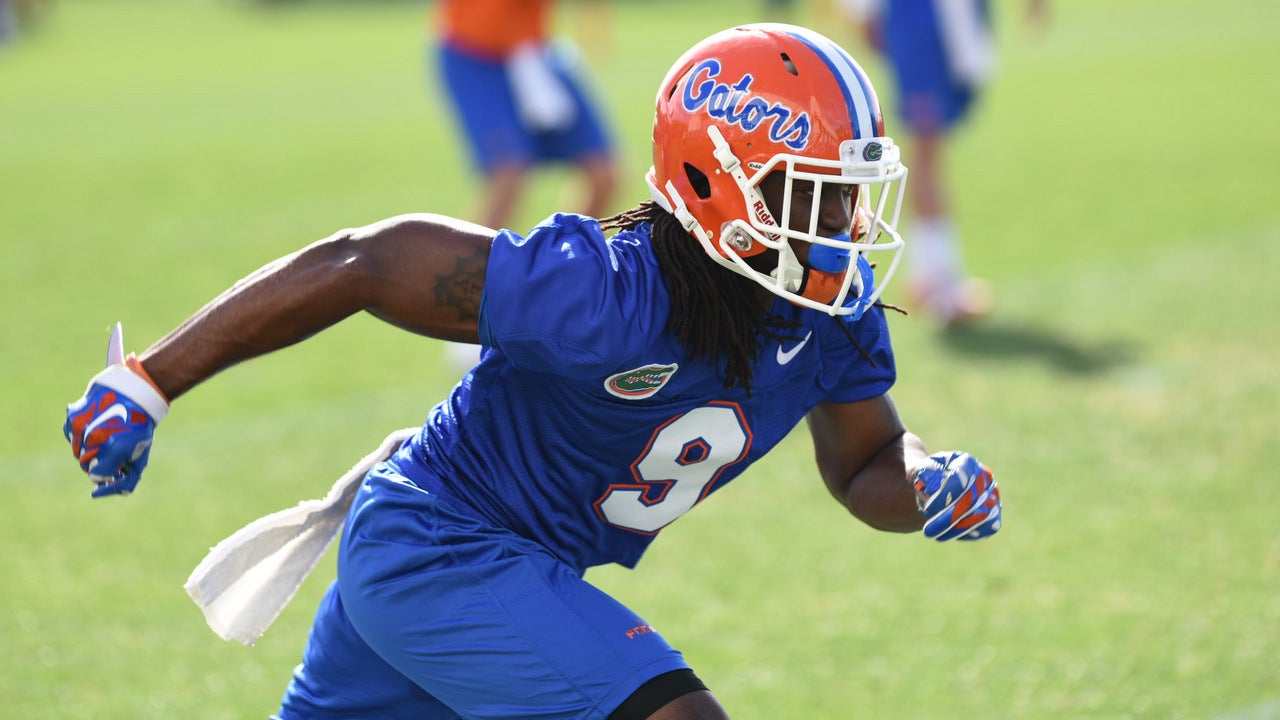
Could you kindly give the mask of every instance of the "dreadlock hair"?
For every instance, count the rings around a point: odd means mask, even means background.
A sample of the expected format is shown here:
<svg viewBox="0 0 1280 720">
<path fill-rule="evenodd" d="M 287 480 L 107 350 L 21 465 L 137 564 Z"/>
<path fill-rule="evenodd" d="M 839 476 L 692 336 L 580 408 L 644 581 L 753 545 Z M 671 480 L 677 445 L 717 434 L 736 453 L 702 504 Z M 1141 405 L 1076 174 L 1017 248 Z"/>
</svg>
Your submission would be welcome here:
<svg viewBox="0 0 1280 720">
<path fill-rule="evenodd" d="M 600 220 L 602 228 L 608 231 L 632 230 L 644 221 L 652 224 L 651 244 L 671 299 L 671 312 L 666 326 L 692 358 L 716 365 L 723 359 L 724 389 L 738 385 L 750 394 L 753 377 L 752 362 L 759 354 L 764 339 L 797 340 L 797 336 L 785 334 L 800 325 L 760 309 L 758 285 L 749 279 L 725 269 L 715 262 L 671 213 L 664 210 L 652 200 L 647 200 L 628 210 Z"/>
</svg>

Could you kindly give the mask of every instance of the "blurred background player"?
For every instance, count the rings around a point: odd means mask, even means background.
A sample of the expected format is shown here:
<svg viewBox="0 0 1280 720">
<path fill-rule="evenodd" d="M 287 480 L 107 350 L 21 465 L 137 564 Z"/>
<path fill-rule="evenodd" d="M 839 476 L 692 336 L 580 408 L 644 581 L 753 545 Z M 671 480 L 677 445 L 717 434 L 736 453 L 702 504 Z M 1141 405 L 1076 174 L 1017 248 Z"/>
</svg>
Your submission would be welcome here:
<svg viewBox="0 0 1280 720">
<path fill-rule="evenodd" d="M 11 0 L 0 0 L 0 45 L 3 45 L 14 34 L 16 22 L 14 16 Z"/>
<path fill-rule="evenodd" d="M 0 0 L 0 46 L 15 39 L 20 31 L 29 30 L 44 18 L 52 10 L 53 0 Z"/>
<path fill-rule="evenodd" d="M 796 13 L 796 4 L 795 0 L 763 0 L 763 8 L 765 20 L 775 22 L 790 22 L 794 17 Z"/>
<path fill-rule="evenodd" d="M 991 18 L 987 0 L 840 0 L 841 10 L 862 23 L 869 43 L 884 54 L 896 80 L 898 108 L 910 137 L 903 143 L 910 154 L 911 177 L 906 186 L 913 214 L 907 253 L 911 304 L 947 325 L 963 324 L 987 313 L 993 302 L 987 283 L 967 275 L 952 214 L 952 199 L 945 180 L 945 151 L 951 134 L 968 113 L 975 96 L 990 80 L 996 68 L 996 55 L 991 34 Z M 1041 23 L 1047 16 L 1047 0 L 1027 0 L 1027 18 Z"/>
<path fill-rule="evenodd" d="M 484 179 L 483 204 L 471 219 L 494 230 L 508 227 L 532 167 L 553 163 L 571 163 L 582 176 L 582 201 L 576 209 L 595 218 L 605 215 L 617 184 L 617 159 L 603 121 L 586 88 L 579 55 L 569 39 L 551 37 L 554 0 L 440 0 L 434 14 L 438 65 L 443 87 L 452 106 L 473 161 Z"/>
<path fill-rule="evenodd" d="M 531 172 L 536 166 L 557 163 L 573 164 L 580 176 L 581 200 L 569 208 L 593 217 L 604 217 L 617 185 L 618 161 L 603 119 L 587 89 L 580 55 L 570 39 L 552 36 L 554 0 L 440 0 L 433 14 L 441 83 L 469 149 L 472 161 L 484 180 L 481 205 L 470 219 L 493 229 L 509 227 Z M 452 343 L 445 348 L 449 361 L 462 370 L 470 367 L 478 358 L 479 347 Z M 603 0 L 588 4 L 602 7 Z"/>
</svg>

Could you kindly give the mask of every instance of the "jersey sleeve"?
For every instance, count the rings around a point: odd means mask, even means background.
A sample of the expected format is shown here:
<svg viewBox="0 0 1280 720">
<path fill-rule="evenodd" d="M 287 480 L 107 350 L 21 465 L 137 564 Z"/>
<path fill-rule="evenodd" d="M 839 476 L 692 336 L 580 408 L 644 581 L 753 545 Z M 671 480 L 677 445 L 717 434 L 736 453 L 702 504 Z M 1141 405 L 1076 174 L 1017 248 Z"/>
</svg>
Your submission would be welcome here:
<svg viewBox="0 0 1280 720">
<path fill-rule="evenodd" d="M 556 214 L 533 229 L 526 238 L 505 229 L 495 238 L 489 258 L 479 318 L 481 342 L 501 350 L 513 364 L 531 370 L 569 374 L 616 367 L 646 345 L 651 332 L 662 330 L 653 318 L 665 318 L 665 294 L 654 290 L 660 282 L 651 255 L 641 251 L 637 240 L 623 236 L 607 239 L 596 220 L 580 215 Z"/>
<path fill-rule="evenodd" d="M 848 326 L 851 340 L 857 345 L 851 348 L 848 361 L 840 364 L 841 370 L 826 398 L 829 402 L 854 402 L 877 397 L 889 391 L 896 380 L 896 366 L 885 316 L 882 308 L 874 307 L 864 314 L 862 318 Z M 844 333 L 837 328 L 837 332 Z"/>
</svg>

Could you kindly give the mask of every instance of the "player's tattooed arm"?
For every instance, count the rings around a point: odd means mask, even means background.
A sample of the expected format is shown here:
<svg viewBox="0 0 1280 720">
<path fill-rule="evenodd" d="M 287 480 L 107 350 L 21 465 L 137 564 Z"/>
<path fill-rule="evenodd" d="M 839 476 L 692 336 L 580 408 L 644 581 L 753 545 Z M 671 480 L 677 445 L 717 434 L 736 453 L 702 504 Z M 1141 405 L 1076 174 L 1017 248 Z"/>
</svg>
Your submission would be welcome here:
<svg viewBox="0 0 1280 720">
<path fill-rule="evenodd" d="M 266 265 L 229 288 L 140 355 L 140 360 L 168 398 L 175 399 L 203 380 L 236 363 L 292 345 L 358 312 L 366 311 L 394 325 L 430 337 L 477 342 L 477 316 L 489 249 L 496 231 L 444 216 L 420 214 L 394 217 L 365 227 L 341 231 Z"/>
<path fill-rule="evenodd" d="M 428 215 L 408 215 L 377 224 L 358 237 L 368 245 L 370 278 L 374 297 L 363 309 L 392 324 L 422 335 L 461 342 L 478 343 L 477 321 L 490 248 L 496 232 L 486 227 L 442 216 Z"/>
<path fill-rule="evenodd" d="M 475 247 L 470 255 L 456 257 L 456 271 L 439 276 L 435 288 L 436 305 L 441 308 L 456 308 L 460 321 L 467 324 L 467 329 L 472 329 L 479 318 L 479 310 L 488 258 L 489 244 L 482 247 Z M 457 339 L 476 342 L 477 338 L 468 335 Z"/>
</svg>

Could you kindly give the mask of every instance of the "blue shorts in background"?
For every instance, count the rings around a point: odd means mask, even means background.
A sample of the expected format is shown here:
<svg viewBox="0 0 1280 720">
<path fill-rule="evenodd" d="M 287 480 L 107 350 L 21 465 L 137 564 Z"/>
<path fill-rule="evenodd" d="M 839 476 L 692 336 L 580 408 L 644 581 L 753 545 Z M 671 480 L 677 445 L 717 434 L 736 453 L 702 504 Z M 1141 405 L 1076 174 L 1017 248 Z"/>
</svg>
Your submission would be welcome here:
<svg viewBox="0 0 1280 720">
<path fill-rule="evenodd" d="M 939 21 L 934 0 L 890 0 L 886 6 L 883 24 L 885 49 L 897 86 L 899 115 L 915 134 L 932 134 L 948 129 L 964 118 L 974 98 L 975 91 L 958 83 L 953 79 L 947 55 L 944 49 Z M 981 6 L 986 16 L 985 1 Z"/>
<path fill-rule="evenodd" d="M 573 72 L 565 53 L 551 52 L 553 71 L 563 82 L 577 104 L 576 120 L 566 128 L 549 132 L 540 132 L 527 128 L 518 116 L 505 61 L 475 55 L 444 43 L 437 50 L 443 90 L 447 93 L 467 141 L 473 163 L 485 173 L 502 164 L 533 165 L 554 162 L 572 162 L 594 154 L 611 152 L 611 142 L 580 78 Z"/>
</svg>

